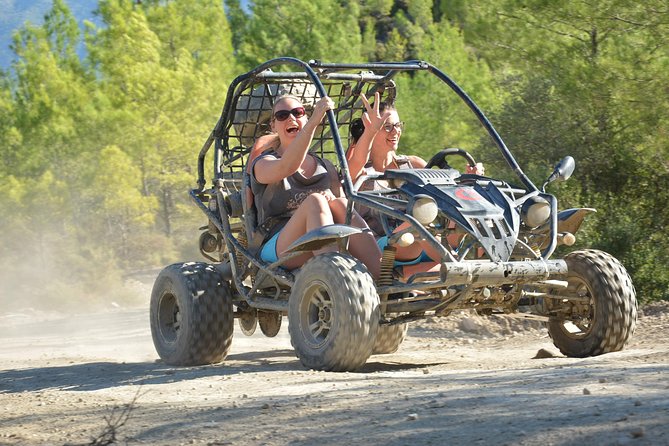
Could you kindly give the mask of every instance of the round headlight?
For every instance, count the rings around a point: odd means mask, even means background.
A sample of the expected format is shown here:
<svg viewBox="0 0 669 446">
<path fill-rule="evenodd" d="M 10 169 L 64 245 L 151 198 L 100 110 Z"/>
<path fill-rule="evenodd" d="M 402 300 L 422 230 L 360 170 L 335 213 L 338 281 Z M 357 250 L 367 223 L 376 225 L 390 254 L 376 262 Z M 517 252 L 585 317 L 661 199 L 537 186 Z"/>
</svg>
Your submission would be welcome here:
<svg viewBox="0 0 669 446">
<path fill-rule="evenodd" d="M 434 199 L 425 195 L 417 195 L 412 198 L 409 204 L 408 212 L 419 222 L 424 225 L 427 225 L 431 223 L 437 218 L 439 209 Z"/>
<path fill-rule="evenodd" d="M 521 218 L 527 227 L 535 228 L 545 223 L 550 216 L 551 209 L 548 201 L 540 197 L 536 196 L 529 199 L 523 203 L 521 211 Z"/>
</svg>

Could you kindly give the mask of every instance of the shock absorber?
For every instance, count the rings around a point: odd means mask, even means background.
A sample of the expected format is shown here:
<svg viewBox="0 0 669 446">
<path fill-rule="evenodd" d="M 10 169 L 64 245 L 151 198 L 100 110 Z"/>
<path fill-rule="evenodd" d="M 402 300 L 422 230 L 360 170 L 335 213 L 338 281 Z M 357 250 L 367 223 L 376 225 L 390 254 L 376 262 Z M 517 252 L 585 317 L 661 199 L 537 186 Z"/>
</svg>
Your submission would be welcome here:
<svg viewBox="0 0 669 446">
<path fill-rule="evenodd" d="M 378 281 L 378 288 L 389 286 L 391 286 L 393 282 L 393 270 L 396 252 L 396 248 L 387 245 L 383 250 L 382 254 L 380 274 Z M 382 294 L 384 295 L 379 295 L 380 299 L 381 313 L 384 314 L 386 309 L 386 303 L 388 299 L 388 294 Z"/>
<path fill-rule="evenodd" d="M 378 281 L 378 286 L 380 287 L 391 286 L 393 282 L 393 270 L 396 252 L 396 248 L 391 246 L 387 246 L 383 249 L 382 256 L 380 274 Z"/>
<path fill-rule="evenodd" d="M 245 258 L 241 252 L 237 251 L 236 254 L 236 264 L 235 264 L 238 277 L 243 277 L 243 270 L 245 262 Z M 237 234 L 237 240 L 242 247 L 248 248 L 248 242 L 246 232 L 244 228 Z"/>
</svg>

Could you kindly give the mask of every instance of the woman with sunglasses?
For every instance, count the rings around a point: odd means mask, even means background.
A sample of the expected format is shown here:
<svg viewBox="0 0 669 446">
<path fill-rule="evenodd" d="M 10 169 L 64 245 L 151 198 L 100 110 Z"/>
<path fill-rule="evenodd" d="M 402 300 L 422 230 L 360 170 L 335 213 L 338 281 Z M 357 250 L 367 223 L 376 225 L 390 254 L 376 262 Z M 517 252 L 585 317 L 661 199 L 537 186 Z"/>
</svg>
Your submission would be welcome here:
<svg viewBox="0 0 669 446">
<path fill-rule="evenodd" d="M 374 106 L 370 105 L 363 93 L 361 97 L 366 110 L 361 119 L 354 120 L 351 124 L 352 143 L 347 153 L 350 174 L 354 182 L 363 174 L 379 172 L 383 173 L 387 169 L 424 168 L 428 163 L 418 156 L 397 154 L 404 125 L 394 105 L 386 102 L 380 102 L 380 96 L 376 92 Z M 428 270 L 439 265 L 431 259 L 440 259 L 439 254 L 433 251 L 429 245 L 416 242 L 408 246 L 395 248 L 396 266 L 401 266 L 403 275 L 407 277 L 414 273 Z M 380 249 L 384 249 L 388 242 L 379 215 L 366 207 L 359 212 L 377 236 Z M 373 190 L 387 187 L 376 180 L 368 180 L 363 183 L 360 190 Z M 467 173 L 484 175 L 484 167 L 480 162 L 475 166 L 467 166 Z M 402 223 L 395 231 L 405 228 L 409 223 Z"/>
<path fill-rule="evenodd" d="M 331 98 L 325 96 L 316 102 L 311 117 L 307 117 L 304 107 L 298 98 L 293 96 L 282 96 L 275 101 L 272 112 L 271 126 L 275 143 L 271 143 L 264 139 L 263 144 L 264 151 L 251 161 L 250 180 L 260 226 L 266 234 L 260 257 L 267 262 L 273 262 L 297 239 L 311 230 L 328 225 L 345 222 L 347 204 L 341 193 L 339 179 L 333 164 L 308 152 L 317 128 L 328 110 L 335 106 Z M 370 231 L 351 236 L 349 247 L 350 253 L 366 265 L 373 277 L 378 277 L 381 253 Z M 313 253 L 306 253 L 288 260 L 283 266 L 289 269 L 297 268 L 311 257 Z M 352 223 L 356 227 L 367 228 L 363 219 L 355 214 Z"/>
<path fill-rule="evenodd" d="M 362 119 L 354 120 L 351 124 L 352 144 L 348 152 L 349 169 L 353 181 L 367 169 L 372 169 L 377 172 L 383 172 L 387 169 L 412 168 L 424 168 L 427 163 L 422 158 L 412 155 L 399 155 L 397 151 L 404 126 L 394 105 L 386 102 L 379 102 L 379 93 L 376 93 L 374 106 L 370 105 L 366 97 L 361 93 L 361 98 L 366 109 Z"/>
<path fill-rule="evenodd" d="M 374 106 L 370 105 L 366 97 L 361 93 L 361 98 L 366 109 L 362 119 L 354 120 L 351 124 L 352 144 L 348 152 L 349 170 L 353 181 L 363 173 L 365 169 L 372 169 L 377 172 L 383 172 L 387 169 L 416 168 L 424 168 L 428 163 L 416 155 L 398 155 L 399 143 L 405 123 L 400 120 L 399 115 L 393 103 L 379 102 L 379 94 L 376 93 Z M 467 166 L 467 173 L 484 175 L 484 167 L 480 162 L 475 166 Z"/>
</svg>

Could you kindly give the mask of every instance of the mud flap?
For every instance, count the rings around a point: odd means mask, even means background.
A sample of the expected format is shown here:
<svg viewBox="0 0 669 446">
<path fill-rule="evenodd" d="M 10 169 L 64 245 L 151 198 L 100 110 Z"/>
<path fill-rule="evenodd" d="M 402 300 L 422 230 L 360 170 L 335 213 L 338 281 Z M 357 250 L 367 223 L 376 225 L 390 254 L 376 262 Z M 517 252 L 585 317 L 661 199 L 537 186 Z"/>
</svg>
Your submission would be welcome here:
<svg viewBox="0 0 669 446">
<path fill-rule="evenodd" d="M 592 208 L 573 208 L 558 212 L 558 232 L 563 233 L 567 232 L 574 234 L 578 231 L 586 216 L 590 213 L 596 212 L 596 209 Z"/>
<path fill-rule="evenodd" d="M 286 251 L 287 253 L 304 252 L 309 252 L 321 249 L 326 246 L 343 240 L 352 235 L 363 233 L 362 229 L 340 224 L 334 224 L 312 230 L 293 242 Z"/>
</svg>

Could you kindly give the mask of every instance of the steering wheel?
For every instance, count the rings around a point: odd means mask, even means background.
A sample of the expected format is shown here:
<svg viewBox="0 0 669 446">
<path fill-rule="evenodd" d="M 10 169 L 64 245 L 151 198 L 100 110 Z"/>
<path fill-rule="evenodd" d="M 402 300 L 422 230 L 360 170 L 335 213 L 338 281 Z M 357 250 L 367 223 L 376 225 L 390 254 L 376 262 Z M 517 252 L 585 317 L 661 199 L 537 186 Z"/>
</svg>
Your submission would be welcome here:
<svg viewBox="0 0 669 446">
<path fill-rule="evenodd" d="M 440 169 L 450 169 L 451 167 L 446 160 L 446 157 L 456 155 L 463 157 L 467 162 L 471 166 L 476 166 L 476 162 L 472 155 L 464 149 L 454 148 L 447 148 L 441 150 L 432 157 L 427 164 L 426 168 L 438 167 Z"/>
</svg>

